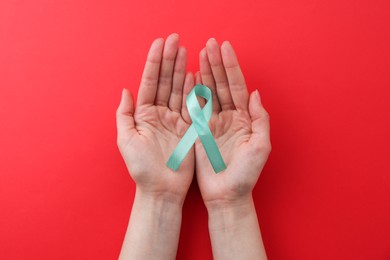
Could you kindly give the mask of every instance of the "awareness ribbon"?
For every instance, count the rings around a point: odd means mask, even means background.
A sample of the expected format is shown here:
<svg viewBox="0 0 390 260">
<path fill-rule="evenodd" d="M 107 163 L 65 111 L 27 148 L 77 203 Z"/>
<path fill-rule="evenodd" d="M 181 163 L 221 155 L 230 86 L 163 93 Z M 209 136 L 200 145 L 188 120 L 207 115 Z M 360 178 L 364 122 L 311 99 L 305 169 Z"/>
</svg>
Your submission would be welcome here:
<svg viewBox="0 0 390 260">
<path fill-rule="evenodd" d="M 208 157 L 209 160 L 215 172 L 218 173 L 226 168 L 226 166 L 208 125 L 210 119 L 212 114 L 212 94 L 209 88 L 198 83 L 189 94 L 187 97 L 186 101 L 188 112 L 193 122 L 180 141 L 171 155 L 166 164 L 170 168 L 175 171 L 177 170 L 198 137 L 199 137 Z M 206 103 L 202 110 L 199 104 L 196 96 L 200 96 L 206 99 Z"/>
</svg>

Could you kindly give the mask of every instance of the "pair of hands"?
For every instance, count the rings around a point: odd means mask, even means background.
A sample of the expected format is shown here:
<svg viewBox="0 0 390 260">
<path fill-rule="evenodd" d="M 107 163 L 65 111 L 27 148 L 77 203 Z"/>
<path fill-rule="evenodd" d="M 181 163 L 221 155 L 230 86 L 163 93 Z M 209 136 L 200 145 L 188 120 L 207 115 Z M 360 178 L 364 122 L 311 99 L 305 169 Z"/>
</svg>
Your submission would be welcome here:
<svg viewBox="0 0 390 260">
<path fill-rule="evenodd" d="M 185 47 L 179 47 L 179 36 L 171 33 L 165 41 L 161 38 L 155 40 L 150 47 L 139 89 L 136 108 L 130 90 L 124 89 L 117 113 L 118 146 L 131 175 L 137 186 L 137 190 L 150 198 L 183 203 L 193 178 L 195 170 L 198 183 L 206 207 L 233 204 L 249 198 L 271 150 L 269 131 L 269 117 L 261 102 L 257 89 L 249 95 L 246 84 L 235 53 L 230 43 L 225 41 L 220 47 L 215 39 L 209 39 L 199 55 L 200 71 L 195 74 L 186 73 L 187 54 Z M 207 85 L 213 93 L 213 111 L 209 126 L 228 168 L 222 172 L 215 174 L 200 141 L 196 142 L 176 173 L 165 165 L 167 160 L 182 137 L 192 123 L 186 107 L 186 96 L 197 83 Z"/>
</svg>

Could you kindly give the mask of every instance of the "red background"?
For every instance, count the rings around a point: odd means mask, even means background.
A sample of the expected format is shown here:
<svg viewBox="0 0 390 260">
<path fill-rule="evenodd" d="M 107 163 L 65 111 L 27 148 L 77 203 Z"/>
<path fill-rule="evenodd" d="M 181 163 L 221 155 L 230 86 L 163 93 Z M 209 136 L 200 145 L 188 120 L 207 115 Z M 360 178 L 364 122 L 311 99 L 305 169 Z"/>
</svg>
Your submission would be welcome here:
<svg viewBox="0 0 390 260">
<path fill-rule="evenodd" d="M 119 254 L 132 204 L 135 186 L 129 176 L 116 146 L 115 113 L 123 86 L 137 91 L 148 48 L 153 39 L 178 32 L 189 53 L 189 71 L 198 70 L 198 53 L 210 36 L 220 41 L 229 40 L 235 48 L 250 89 L 258 88 L 271 118 L 271 134 L 273 150 L 254 192 L 255 201 L 267 253 L 270 259 L 390 259 L 390 118 L 390 1 L 368 1 L 337 0 L 317 1 L 254 0 L 248 1 L 156 1 L 4 0 L 0 5 L 0 259 L 116 259 Z M 195 182 L 189 192 L 183 211 L 183 224 L 177 259 L 212 259 L 207 227 L 207 215 Z"/>
</svg>

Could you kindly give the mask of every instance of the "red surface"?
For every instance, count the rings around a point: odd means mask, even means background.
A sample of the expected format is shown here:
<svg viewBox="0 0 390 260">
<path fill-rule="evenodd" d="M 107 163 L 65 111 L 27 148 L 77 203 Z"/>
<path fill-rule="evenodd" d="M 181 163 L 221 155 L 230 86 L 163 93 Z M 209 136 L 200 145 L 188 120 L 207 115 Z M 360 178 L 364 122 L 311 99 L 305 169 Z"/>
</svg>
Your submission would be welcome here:
<svg viewBox="0 0 390 260">
<path fill-rule="evenodd" d="M 367 1 L 337 0 L 323 1 L 198 1 L 119 1 L 9 0 L 0 3 L 0 259 L 116 259 L 119 254 L 133 200 L 134 187 L 116 146 L 115 112 L 123 86 L 137 90 L 148 48 L 153 39 L 177 31 L 181 36 L 181 43 L 188 48 L 190 71 L 198 70 L 198 53 L 209 37 L 231 41 L 236 50 L 250 89 L 259 88 L 265 105 L 271 116 L 273 151 L 256 187 L 254 195 L 265 245 L 269 259 L 390 259 L 390 53 L 390 1 Z M 212 259 L 207 227 L 207 215 L 197 188 L 193 185 L 186 200 L 178 259 Z"/>
</svg>

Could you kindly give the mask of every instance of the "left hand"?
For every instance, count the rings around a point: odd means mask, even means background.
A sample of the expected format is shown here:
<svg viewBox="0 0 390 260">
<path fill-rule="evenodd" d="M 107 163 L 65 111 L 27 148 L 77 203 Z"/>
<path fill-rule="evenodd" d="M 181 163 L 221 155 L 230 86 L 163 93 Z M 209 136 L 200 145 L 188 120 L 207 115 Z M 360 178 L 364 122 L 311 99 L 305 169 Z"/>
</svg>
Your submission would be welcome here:
<svg viewBox="0 0 390 260">
<path fill-rule="evenodd" d="M 167 160 L 181 138 L 189 127 L 189 118 L 186 112 L 181 113 L 182 109 L 186 111 L 185 106 L 185 97 L 194 85 L 194 77 L 190 72 L 185 78 L 186 64 L 186 51 L 183 47 L 179 47 L 179 38 L 177 34 L 171 34 L 164 44 L 164 39 L 155 39 L 149 51 L 138 94 L 137 106 L 134 111 L 133 99 L 130 92 L 124 88 L 122 99 L 117 111 L 118 146 L 132 178 L 136 183 L 138 192 L 153 198 L 172 199 L 183 202 L 194 175 L 194 148 L 190 151 L 177 172 L 170 169 L 166 166 Z"/>
</svg>

